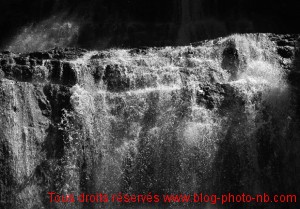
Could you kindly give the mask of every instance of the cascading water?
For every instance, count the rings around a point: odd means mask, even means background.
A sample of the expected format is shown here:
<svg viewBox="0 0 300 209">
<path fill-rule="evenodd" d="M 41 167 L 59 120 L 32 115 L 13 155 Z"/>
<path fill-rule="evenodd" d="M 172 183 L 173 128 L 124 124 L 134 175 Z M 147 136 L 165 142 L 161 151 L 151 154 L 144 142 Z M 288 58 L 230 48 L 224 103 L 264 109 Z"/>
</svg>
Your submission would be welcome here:
<svg viewBox="0 0 300 209">
<path fill-rule="evenodd" d="M 284 143 L 287 138 L 288 121 L 293 113 L 289 108 L 289 87 L 285 81 L 284 72 L 276 62 L 277 56 L 272 42 L 265 36 L 245 35 L 234 35 L 227 38 L 193 47 L 171 47 L 138 52 L 127 50 L 111 50 L 103 54 L 92 52 L 84 62 L 74 62 L 82 81 L 72 87 L 71 103 L 75 111 L 66 113 L 64 118 L 69 136 L 66 148 L 65 162 L 68 162 L 64 170 L 69 175 L 64 186 L 65 192 L 83 192 L 92 193 L 101 192 L 111 194 L 115 193 L 144 194 L 152 193 L 159 194 L 181 193 L 190 194 L 202 192 L 207 193 L 241 192 L 256 193 L 277 191 L 266 187 L 261 179 L 266 171 L 272 176 L 270 180 L 274 184 L 281 174 L 273 172 L 271 162 L 261 162 L 264 157 L 265 143 Z M 97 79 L 93 81 L 84 75 L 85 71 L 95 71 Z M 96 203 L 92 208 L 101 208 L 106 206 Z M 77 162 L 83 162 L 80 168 Z M 281 152 L 278 148 L 273 152 Z"/>
<path fill-rule="evenodd" d="M 73 56 L 72 51 L 65 50 L 65 55 L 54 50 L 51 54 L 30 54 L 29 56 L 39 56 L 33 68 L 34 72 L 31 78 L 24 67 L 21 75 L 4 64 L 2 68 L 6 77 L 16 81 L 31 82 L 33 87 L 27 87 L 29 92 L 34 90 L 34 95 L 46 95 L 33 104 L 39 107 L 45 124 L 52 124 L 44 131 L 47 135 L 41 151 L 42 157 L 23 171 L 21 165 L 8 171 L 20 175 L 26 174 L 27 181 L 17 188 L 24 188 L 18 193 L 16 205 L 21 205 L 25 198 L 41 194 L 41 205 L 46 208 L 66 208 L 64 209 L 133 207 L 138 208 L 176 207 L 231 208 L 281 208 L 282 205 L 269 204 L 265 207 L 258 203 L 221 205 L 189 203 L 172 203 L 126 204 L 108 202 L 102 203 L 49 203 L 49 199 L 45 197 L 48 191 L 53 191 L 62 194 L 88 194 L 103 193 L 111 195 L 120 193 L 127 194 L 190 194 L 199 193 L 220 195 L 226 193 L 240 194 L 244 193 L 259 194 L 266 192 L 270 194 L 295 193 L 299 191 L 294 182 L 298 182 L 296 167 L 299 157 L 297 150 L 299 146 L 295 109 L 291 100 L 293 92 L 286 79 L 286 70 L 281 67 L 275 45 L 266 34 L 249 34 L 231 36 L 184 47 L 149 48 L 145 49 L 112 49 L 107 51 L 75 52 L 83 55 L 73 59 L 62 59 Z M 17 159 L 21 158 L 18 151 L 12 150 L 10 155 Z M 27 132 L 24 136 L 24 143 L 28 142 Z M 15 85 L 11 80 L 6 86 Z M 15 106 L 15 113 L 19 107 L 13 102 Z M 37 182 L 27 186 L 27 182 Z M 16 62 L 28 62 L 20 59 Z"/>
</svg>

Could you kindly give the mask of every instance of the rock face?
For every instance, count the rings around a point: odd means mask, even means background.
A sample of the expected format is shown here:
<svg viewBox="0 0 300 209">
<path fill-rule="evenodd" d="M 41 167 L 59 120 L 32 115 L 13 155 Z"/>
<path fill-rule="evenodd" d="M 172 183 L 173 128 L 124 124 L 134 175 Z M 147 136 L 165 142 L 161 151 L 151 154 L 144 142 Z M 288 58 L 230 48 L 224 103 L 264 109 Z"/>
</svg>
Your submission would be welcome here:
<svg viewBox="0 0 300 209">
<path fill-rule="evenodd" d="M 93 208 L 114 207 L 115 203 L 98 204 L 88 203 L 50 203 L 47 193 L 53 191 L 61 194 L 100 193 L 130 193 L 141 194 L 150 192 L 159 194 L 174 193 L 242 193 L 299 194 L 299 162 L 300 116 L 299 83 L 299 35 L 245 34 L 198 43 L 185 47 L 149 48 L 128 50 L 88 51 L 77 49 L 54 49 L 49 51 L 26 54 L 15 54 L 4 51 L 0 57 L 0 207 L 6 209 L 69 208 Z M 252 202 L 247 208 L 258 207 Z M 292 203 L 284 208 L 296 208 Z M 270 203 L 270 209 L 279 207 Z M 230 207 L 240 207 L 236 204 Z"/>
</svg>

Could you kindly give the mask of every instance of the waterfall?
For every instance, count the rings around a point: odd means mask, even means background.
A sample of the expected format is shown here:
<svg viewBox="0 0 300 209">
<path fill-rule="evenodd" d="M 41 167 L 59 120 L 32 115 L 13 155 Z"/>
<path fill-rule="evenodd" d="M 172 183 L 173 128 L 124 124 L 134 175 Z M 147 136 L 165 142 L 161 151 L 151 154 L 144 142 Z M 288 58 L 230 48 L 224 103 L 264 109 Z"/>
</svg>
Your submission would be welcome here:
<svg viewBox="0 0 300 209">
<path fill-rule="evenodd" d="M 100 58 L 92 58 L 78 66 L 78 72 L 97 70 L 100 79 L 94 81 L 97 89 L 87 82 L 79 83 L 72 88 L 71 102 L 75 110 L 72 114 L 76 115 L 75 123 L 80 123 L 83 127 L 75 140 L 85 148 L 81 157 L 89 160 L 87 168 L 88 177 L 87 184 L 87 192 L 146 194 L 150 192 L 157 194 L 180 193 L 192 194 L 195 192 L 218 193 L 234 191 L 255 192 L 263 192 L 265 188 L 260 180 L 265 165 L 261 165 L 262 151 L 264 141 L 283 143 L 288 137 L 285 132 L 292 113 L 289 108 L 289 87 L 285 80 L 283 69 L 277 63 L 277 54 L 273 51 L 274 45 L 266 36 L 234 35 L 233 36 L 194 47 L 169 47 L 161 49 L 150 49 L 146 52 L 133 55 L 129 50 L 111 50 Z M 76 160 L 80 154 L 67 156 L 68 163 Z M 74 149 L 76 153 L 81 152 L 70 142 L 68 149 Z M 81 189 L 79 174 L 77 174 L 77 191 Z"/>
<path fill-rule="evenodd" d="M 294 104 L 295 90 L 287 80 L 288 70 L 282 66 L 282 62 L 288 63 L 288 59 L 283 59 L 277 52 L 277 47 L 270 34 L 252 34 L 236 35 L 202 42 L 188 46 L 176 47 L 134 49 L 113 49 L 102 51 L 89 51 L 77 49 L 54 50 L 47 52 L 31 53 L 23 55 L 1 54 L 1 65 L 0 72 L 1 82 L 0 95 L 3 100 L 0 106 L 8 109 L 0 121 L 3 127 L 0 131 L 1 141 L 1 149 L 8 160 L 0 161 L 5 170 L 0 172 L 4 189 L 4 204 L 26 208 L 62 208 L 67 209 L 132 207 L 137 208 L 193 207 L 214 208 L 260 208 L 260 204 L 253 203 L 246 205 L 236 204 L 220 205 L 189 203 L 170 203 L 128 204 L 109 201 L 100 203 L 50 203 L 46 192 L 53 191 L 59 194 L 73 194 L 76 198 L 83 194 L 106 194 L 110 196 L 116 194 L 188 194 L 200 193 L 221 195 L 225 193 L 242 194 L 261 194 L 265 192 L 272 194 L 293 194 L 300 190 L 293 183 L 298 181 L 298 175 L 295 171 L 299 157 L 298 149 L 297 115 Z M 283 205 L 269 203 L 269 208 L 276 209 Z M 7 182 L 13 182 L 11 188 Z"/>
</svg>

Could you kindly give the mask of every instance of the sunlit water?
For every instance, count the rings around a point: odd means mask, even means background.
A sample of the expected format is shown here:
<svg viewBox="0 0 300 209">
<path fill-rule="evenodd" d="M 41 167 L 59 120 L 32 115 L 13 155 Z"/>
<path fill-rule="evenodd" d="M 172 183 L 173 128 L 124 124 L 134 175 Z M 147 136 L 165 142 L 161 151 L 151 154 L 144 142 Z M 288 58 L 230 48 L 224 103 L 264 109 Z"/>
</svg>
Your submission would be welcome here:
<svg viewBox="0 0 300 209">
<path fill-rule="evenodd" d="M 264 36 L 250 36 L 233 35 L 233 36 L 195 47 L 170 47 L 159 49 L 150 49 L 145 53 L 132 55 L 129 50 L 111 49 L 101 58 L 91 58 L 98 52 L 90 52 L 81 59 L 72 62 L 80 75 L 80 82 L 71 88 L 72 94 L 71 101 L 75 112 L 67 112 L 63 122 L 67 128 L 69 135 L 65 158 L 66 164 L 65 168 L 66 178 L 62 189 L 63 193 L 91 193 L 102 192 L 110 194 L 116 193 L 145 194 L 150 192 L 159 194 L 178 193 L 192 194 L 201 192 L 211 194 L 230 192 L 260 193 L 269 190 L 262 181 L 263 172 L 269 172 L 264 178 L 270 177 L 269 181 L 275 184 L 279 174 L 268 168 L 271 164 L 261 164 L 263 144 L 266 140 L 272 144 L 276 139 L 279 145 L 288 137 L 285 131 L 288 127 L 289 118 L 292 113 L 289 109 L 289 87 L 285 80 L 285 75 L 278 63 L 273 43 Z M 109 89 L 108 79 L 93 80 L 87 72 L 98 70 L 103 78 L 108 65 L 119 70 L 117 85 L 125 80 L 128 86 L 117 89 Z M 233 42 L 238 56 L 231 62 L 232 67 L 224 67 L 226 56 L 222 52 Z M 113 203 L 85 206 L 77 205 L 76 208 L 116 208 Z M 207 203 L 205 209 L 221 208 Z M 65 208 L 74 208 L 74 205 L 64 205 Z M 174 204 L 174 208 L 185 206 Z M 159 206 L 148 206 L 145 208 L 155 208 Z M 256 208 L 250 205 L 243 208 Z"/>
</svg>

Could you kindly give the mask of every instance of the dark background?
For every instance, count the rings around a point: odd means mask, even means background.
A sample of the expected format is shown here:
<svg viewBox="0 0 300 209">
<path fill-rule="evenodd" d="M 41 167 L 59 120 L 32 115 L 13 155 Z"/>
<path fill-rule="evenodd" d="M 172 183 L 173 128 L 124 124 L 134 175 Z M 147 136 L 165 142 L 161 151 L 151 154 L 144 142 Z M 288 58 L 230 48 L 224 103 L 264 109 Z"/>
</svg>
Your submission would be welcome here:
<svg viewBox="0 0 300 209">
<path fill-rule="evenodd" d="M 54 17 L 53 21 L 59 19 L 59 21 L 71 21 L 76 22 L 79 26 L 79 30 L 73 41 L 66 42 L 68 46 L 75 46 L 93 49 L 112 47 L 159 46 L 170 45 L 180 45 L 235 33 L 258 32 L 281 33 L 299 33 L 300 8 L 296 0 L 284 0 L 280 1 L 264 0 L 147 0 L 142 0 L 0 0 L 0 49 L 3 50 L 20 32 L 25 27 L 29 25 L 34 26 L 41 22 Z"/>
</svg>

